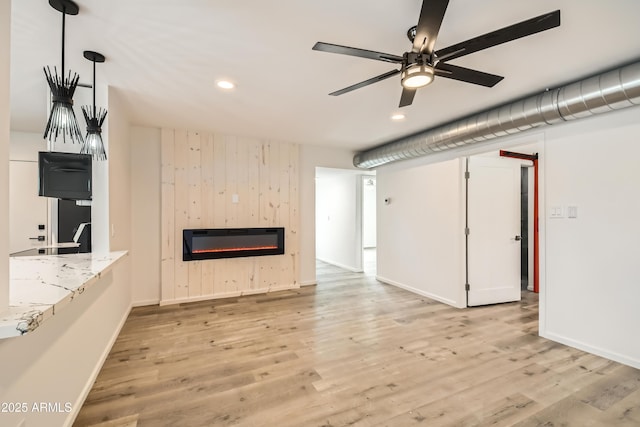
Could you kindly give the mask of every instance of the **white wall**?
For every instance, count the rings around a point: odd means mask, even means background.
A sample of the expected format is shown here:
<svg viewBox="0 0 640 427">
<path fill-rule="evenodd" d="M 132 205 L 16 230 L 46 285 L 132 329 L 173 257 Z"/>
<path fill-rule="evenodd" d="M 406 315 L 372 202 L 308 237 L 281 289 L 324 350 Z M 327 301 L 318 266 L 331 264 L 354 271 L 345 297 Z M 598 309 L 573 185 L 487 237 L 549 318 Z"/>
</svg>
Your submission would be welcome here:
<svg viewBox="0 0 640 427">
<path fill-rule="evenodd" d="M 130 128 L 124 103 L 122 101 L 116 88 L 108 87 L 108 114 L 107 123 L 108 159 L 109 177 L 108 186 L 109 202 L 108 206 L 109 242 L 109 247 L 111 251 L 131 249 L 131 161 L 129 132 Z"/>
<path fill-rule="evenodd" d="M 2 380 L 0 384 L 0 402 L 26 402 L 30 410 L 26 414 L 12 413 L 0 413 L 0 425 L 10 427 L 17 426 L 22 419 L 26 419 L 26 427 L 44 427 L 70 425 L 77 414 L 129 312 L 130 304 L 130 259 L 126 256 L 77 300 L 70 304 L 34 331 L 24 336 L 0 340 L 0 365 L 2 369 Z M 71 412 L 51 413 L 40 413 L 31 411 L 32 404 L 38 402 L 59 402 L 63 408 L 68 401 L 71 405 Z"/>
<path fill-rule="evenodd" d="M 9 151 L 10 129 L 10 51 L 11 1 L 1 1 L 0 6 L 0 236 L 9 236 L 9 211 L 8 207 L 9 195 Z M 0 241 L 0 312 L 8 307 L 9 295 L 9 240 L 3 237 Z"/>
<path fill-rule="evenodd" d="M 640 368 L 640 345 L 637 328 L 640 323 L 640 281 L 638 271 L 640 228 L 638 224 L 640 209 L 638 162 L 640 155 L 640 107 L 630 109 L 560 126 L 548 128 L 543 162 L 545 166 L 545 203 L 548 211 L 553 207 L 578 206 L 577 219 L 546 219 L 546 234 L 545 286 L 541 289 L 540 332 L 542 336 L 567 344 Z"/>
<path fill-rule="evenodd" d="M 0 402 L 24 402 L 30 405 L 37 402 L 47 402 L 64 404 L 70 402 L 72 412 L 12 414 L 0 413 L 0 426 L 15 426 L 25 418 L 28 426 L 70 425 L 79 410 L 128 314 L 131 303 L 131 282 L 130 259 L 126 258 L 122 260 L 79 300 L 59 313 L 32 333 L 22 337 L 0 340 L 0 365 L 8 368 L 2 370 L 2 380 L 0 384 Z M 0 101 L 7 100 L 5 112 L 5 103 L 0 102 L 0 117 L 7 118 L 6 138 L 1 138 L 0 167 L 3 177 L 0 181 L 0 199 L 7 200 L 8 180 L 8 161 L 9 145 L 8 116 L 8 95 L 0 94 Z M 128 135 L 128 125 L 122 112 L 116 113 L 113 134 L 120 138 L 117 145 L 123 148 L 113 158 L 129 170 Z M 129 189 L 131 176 L 127 172 L 116 177 L 116 184 L 110 188 L 124 189 L 126 202 L 121 204 L 116 196 L 111 203 L 113 210 L 119 210 L 125 223 L 130 217 Z M 16 132 L 10 136 L 17 141 L 36 147 L 35 135 Z M 0 253 L 0 259 L 6 260 L 7 270 L 1 272 L 0 286 L 8 288 L 8 250 Z M 80 146 L 69 144 L 59 144 L 58 150 L 77 151 Z M 107 211 L 109 207 L 109 193 L 96 197 L 102 200 Z M 15 149 L 12 154 L 18 156 L 25 156 L 25 145 Z M 8 219 L 0 214 L 0 226 L 8 228 Z M 107 170 L 105 166 L 103 184 L 109 189 Z M 0 244 L 8 243 L 6 239 L 0 239 Z M 94 202 L 96 194 L 100 189 L 94 188 Z M 110 246 L 107 233 L 106 249 Z M 126 242 L 129 236 L 123 236 L 122 240 Z M 0 83 L 5 80 L 0 75 Z M 124 231 L 129 233 L 125 224 Z"/>
<path fill-rule="evenodd" d="M 131 205 L 132 211 L 131 242 L 132 274 L 133 293 L 132 297 L 134 305 L 146 305 L 160 303 L 160 179 L 161 164 L 160 155 L 160 129 L 133 126 L 130 131 L 131 167 Z"/>
<path fill-rule="evenodd" d="M 640 292 L 637 279 L 638 241 L 640 234 L 636 219 L 640 217 L 640 200 L 638 193 L 637 160 L 640 154 L 637 136 L 640 132 L 640 108 L 635 107 L 578 121 L 560 124 L 506 138 L 447 154 L 451 156 L 475 154 L 500 148 L 522 150 L 521 145 L 544 140 L 540 161 L 540 242 L 541 246 L 540 309 L 540 334 L 544 337 L 636 367 L 640 368 L 640 341 L 636 339 L 635 326 L 640 324 L 640 312 L 637 308 Z M 397 199 L 389 206 L 380 206 L 378 213 L 378 275 L 404 285 L 422 282 L 422 286 L 405 286 L 415 291 L 449 299 L 446 289 L 431 289 L 446 281 L 455 282 L 455 265 L 442 267 L 435 264 L 420 271 L 416 264 L 431 262 L 430 255 L 421 254 L 403 264 L 397 260 L 397 251 L 408 244 L 412 247 L 415 238 L 411 236 L 394 243 L 385 235 L 391 226 L 423 225 L 425 229 L 456 222 L 449 218 L 433 218 L 415 213 L 425 208 L 426 199 L 414 197 L 415 207 L 402 202 L 405 215 L 396 215 L 392 208 Z M 440 195 L 432 194 L 433 207 L 450 205 L 453 213 L 455 203 L 448 199 L 457 187 L 449 182 L 445 171 L 431 170 L 429 164 L 447 157 L 443 154 L 390 165 L 378 170 L 378 204 L 386 195 L 395 198 L 437 190 L 431 186 L 451 187 Z M 565 208 L 577 205 L 579 216 L 575 219 L 549 219 L 548 210 L 556 206 Z M 420 187 L 407 187 L 418 179 L 422 180 Z M 445 269 L 451 277 L 442 277 Z M 464 272 L 461 265 L 456 271 Z M 456 300 L 462 301 L 463 293 Z"/>
<path fill-rule="evenodd" d="M 47 150 L 46 140 L 43 138 L 41 133 L 26 132 L 10 131 L 10 160 L 38 162 L 38 152 Z"/>
<path fill-rule="evenodd" d="M 463 176 L 464 168 L 461 160 L 458 159 L 407 169 L 394 169 L 380 168 L 377 172 L 377 240 L 377 279 L 457 307 L 466 307 L 466 297 L 464 289 L 464 199 Z M 390 204 L 385 204 L 384 198 L 390 198 Z"/>
<path fill-rule="evenodd" d="M 316 167 L 323 167 L 345 169 L 356 169 L 353 165 L 353 157 L 355 153 L 352 151 L 334 147 L 324 147 L 309 145 L 300 145 L 300 184 L 299 189 L 300 197 L 300 285 L 312 285 L 316 283 L 316 269 L 315 262 L 316 258 L 315 205 L 315 177 Z"/>
<path fill-rule="evenodd" d="M 317 169 L 316 180 L 316 258 L 340 267 L 354 271 L 362 271 L 362 248 L 361 217 L 362 199 L 361 195 L 362 183 L 360 174 L 349 171 L 321 168 Z"/>
<path fill-rule="evenodd" d="M 9 240 L 10 253 L 26 250 L 34 247 L 46 245 L 50 242 L 51 232 L 49 217 L 49 199 L 38 195 L 38 151 L 46 151 L 46 142 L 40 133 L 18 132 L 10 131 L 10 170 L 9 219 L 10 223 Z M 46 236 L 47 240 L 42 242 L 29 239 L 37 235 Z M 37 226 L 41 224 L 46 227 L 40 232 Z"/>
</svg>

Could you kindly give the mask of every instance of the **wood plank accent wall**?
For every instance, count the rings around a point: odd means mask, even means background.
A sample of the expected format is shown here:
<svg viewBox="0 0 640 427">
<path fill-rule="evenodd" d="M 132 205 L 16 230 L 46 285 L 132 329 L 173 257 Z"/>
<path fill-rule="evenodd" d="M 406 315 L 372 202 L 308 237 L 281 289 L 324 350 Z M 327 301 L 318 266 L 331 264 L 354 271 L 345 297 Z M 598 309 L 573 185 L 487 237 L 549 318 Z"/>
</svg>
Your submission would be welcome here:
<svg viewBox="0 0 640 427">
<path fill-rule="evenodd" d="M 245 295 L 299 287 L 298 197 L 299 175 L 298 145 L 257 139 L 170 129 L 161 129 L 161 182 L 161 304 Z M 182 262 L 182 230 L 186 228 L 233 228 L 238 227 L 285 227 L 285 255 L 194 261 Z M 232 203 L 233 194 L 238 195 L 239 203 Z"/>
</svg>

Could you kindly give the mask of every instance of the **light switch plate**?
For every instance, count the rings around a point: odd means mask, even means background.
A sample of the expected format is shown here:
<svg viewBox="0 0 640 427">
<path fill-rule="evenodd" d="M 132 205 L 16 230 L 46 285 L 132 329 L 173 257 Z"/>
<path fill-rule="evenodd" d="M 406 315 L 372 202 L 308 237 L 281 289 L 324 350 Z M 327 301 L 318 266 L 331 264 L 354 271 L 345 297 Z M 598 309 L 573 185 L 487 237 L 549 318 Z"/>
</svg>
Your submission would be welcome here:
<svg viewBox="0 0 640 427">
<path fill-rule="evenodd" d="M 564 211 L 563 207 L 559 206 L 554 206 L 549 209 L 549 218 L 556 218 L 554 219 L 560 218 L 564 218 Z"/>
<path fill-rule="evenodd" d="M 577 206 L 568 206 L 567 209 L 567 217 L 572 219 L 577 218 Z"/>
</svg>

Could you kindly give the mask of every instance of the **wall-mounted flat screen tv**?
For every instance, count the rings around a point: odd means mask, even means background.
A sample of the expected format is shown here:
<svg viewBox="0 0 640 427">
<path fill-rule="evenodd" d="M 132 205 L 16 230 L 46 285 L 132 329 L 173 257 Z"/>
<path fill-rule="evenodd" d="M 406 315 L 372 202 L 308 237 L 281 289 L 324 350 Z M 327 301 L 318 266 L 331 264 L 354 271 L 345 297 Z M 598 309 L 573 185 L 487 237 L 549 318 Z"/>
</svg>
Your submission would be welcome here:
<svg viewBox="0 0 640 427">
<path fill-rule="evenodd" d="M 57 152 L 39 152 L 39 195 L 42 196 L 70 200 L 92 200 L 92 156 L 88 154 L 84 154 Z"/>
</svg>

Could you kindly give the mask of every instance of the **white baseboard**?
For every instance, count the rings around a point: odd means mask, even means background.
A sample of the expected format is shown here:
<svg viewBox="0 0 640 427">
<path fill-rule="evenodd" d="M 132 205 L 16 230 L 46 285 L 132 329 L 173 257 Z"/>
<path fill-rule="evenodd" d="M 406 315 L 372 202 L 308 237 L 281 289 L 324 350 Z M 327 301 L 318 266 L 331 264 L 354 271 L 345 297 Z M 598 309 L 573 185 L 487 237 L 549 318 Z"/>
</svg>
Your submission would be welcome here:
<svg viewBox="0 0 640 427">
<path fill-rule="evenodd" d="M 153 305 L 157 305 L 161 302 L 160 301 L 159 299 L 150 299 L 152 300 L 147 300 L 135 301 L 132 303 L 132 307 L 139 307 Z"/>
<path fill-rule="evenodd" d="M 381 276 L 376 275 L 376 280 L 390 285 L 395 286 L 413 293 L 432 299 L 457 308 L 465 308 L 465 305 L 459 305 L 456 301 L 433 294 L 420 289 L 415 288 L 405 284 L 398 282 L 392 280 Z"/>
<path fill-rule="evenodd" d="M 320 258 L 316 258 L 321 261 L 347 270 L 350 271 L 358 273 L 362 273 L 364 269 L 358 269 L 351 266 L 348 266 L 331 260 Z"/>
<path fill-rule="evenodd" d="M 614 352 L 576 340 L 550 332 L 544 331 L 540 331 L 540 336 L 547 339 L 590 353 L 599 356 L 603 357 L 616 362 L 630 366 L 637 369 L 640 369 L 640 360 Z"/>
<path fill-rule="evenodd" d="M 228 298 L 259 294 L 265 294 L 271 292 L 283 291 L 284 290 L 299 289 L 301 284 L 297 284 L 274 286 L 267 288 L 251 289 L 236 291 L 215 294 L 182 298 L 167 300 L 161 300 L 158 304 L 162 306 L 183 303 L 203 301 L 208 300 Z"/>
<path fill-rule="evenodd" d="M 71 426 L 74 422 L 79 413 L 82 406 L 93 386 L 95 381 L 103 366 L 112 348 L 130 313 L 132 307 L 131 304 L 129 308 L 124 314 L 109 340 L 108 344 L 103 351 L 77 400 L 72 406 L 72 410 L 70 411 L 64 424 L 66 426 Z"/>
</svg>

